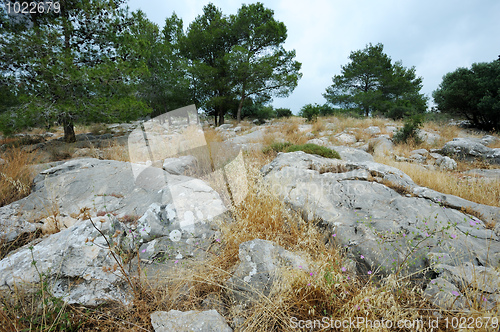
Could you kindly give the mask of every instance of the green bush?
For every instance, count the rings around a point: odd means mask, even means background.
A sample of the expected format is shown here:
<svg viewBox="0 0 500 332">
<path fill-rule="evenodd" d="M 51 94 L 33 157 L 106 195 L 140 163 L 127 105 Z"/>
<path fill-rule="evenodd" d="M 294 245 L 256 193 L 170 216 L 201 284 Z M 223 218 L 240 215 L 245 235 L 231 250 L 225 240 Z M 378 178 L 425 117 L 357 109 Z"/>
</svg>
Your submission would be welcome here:
<svg viewBox="0 0 500 332">
<path fill-rule="evenodd" d="M 320 114 L 320 112 L 321 106 L 317 104 L 307 104 L 302 107 L 298 115 L 307 119 L 307 121 L 311 121 L 317 118 Z"/>
<path fill-rule="evenodd" d="M 293 115 L 290 109 L 286 108 L 278 108 L 276 109 L 275 110 L 277 119 L 278 118 L 287 117 L 291 117 Z"/>
<path fill-rule="evenodd" d="M 263 153 L 269 153 L 270 151 L 277 152 L 282 152 L 286 151 L 286 149 L 292 145 L 291 143 L 287 142 L 274 142 L 269 146 L 263 149 Z"/>
<path fill-rule="evenodd" d="M 331 158 L 340 159 L 340 155 L 334 150 L 321 146 L 314 144 L 308 143 L 310 144 L 297 145 L 293 145 L 287 148 L 286 152 L 302 151 L 309 154 L 314 154 L 328 158 Z"/>
<path fill-rule="evenodd" d="M 412 139 L 416 144 L 420 144 L 422 142 L 418 135 L 419 129 L 422 125 L 423 121 L 423 117 L 420 115 L 416 115 L 406 120 L 404 126 L 404 127 L 400 129 L 394 134 L 393 139 L 394 143 L 398 144 L 402 143 L 406 143 Z"/>
<path fill-rule="evenodd" d="M 269 153 L 270 151 L 279 152 L 289 152 L 302 151 L 309 154 L 315 154 L 323 157 L 330 158 L 340 159 L 340 155 L 334 150 L 321 146 L 315 144 L 311 144 L 293 145 L 288 142 L 276 142 L 267 147 L 263 149 L 263 153 Z"/>
</svg>

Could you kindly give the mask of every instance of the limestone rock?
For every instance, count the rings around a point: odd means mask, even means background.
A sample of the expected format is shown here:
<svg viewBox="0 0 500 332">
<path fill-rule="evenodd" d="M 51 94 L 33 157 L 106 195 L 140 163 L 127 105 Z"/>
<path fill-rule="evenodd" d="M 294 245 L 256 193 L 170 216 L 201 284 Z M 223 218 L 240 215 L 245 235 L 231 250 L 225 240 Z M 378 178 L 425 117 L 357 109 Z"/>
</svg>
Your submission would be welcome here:
<svg viewBox="0 0 500 332">
<path fill-rule="evenodd" d="M 345 146 L 329 146 L 329 148 L 333 149 L 338 152 L 341 157 L 342 160 L 354 162 L 374 161 L 373 156 L 366 152 L 362 150 Z"/>
<path fill-rule="evenodd" d="M 367 128 L 363 131 L 371 135 L 373 135 L 380 134 L 381 132 L 380 128 L 376 126 L 371 126 Z"/>
<path fill-rule="evenodd" d="M 369 144 L 373 144 L 374 146 L 374 153 L 375 155 L 384 154 L 388 154 L 392 153 L 394 145 L 391 140 L 383 136 L 380 136 L 376 138 L 371 138 L 368 142 Z"/>
<path fill-rule="evenodd" d="M 425 290 L 424 295 L 436 306 L 445 310 L 463 310 L 467 308 L 466 303 L 467 303 L 463 295 L 457 287 L 445 279 L 441 278 L 437 278 L 430 281 Z"/>
<path fill-rule="evenodd" d="M 476 140 L 468 138 L 455 138 L 451 141 L 446 143 L 441 150 L 442 153 L 449 155 L 456 155 L 462 159 L 469 160 L 477 158 L 484 160 L 492 164 L 500 164 L 500 148 L 495 148 L 495 149 L 487 147 L 483 144 L 486 142 L 479 142 Z"/>
<path fill-rule="evenodd" d="M 27 245 L 11 253 L 0 262 L 0 288 L 4 291 L 40 282 L 41 274 L 45 275 L 48 283 L 54 296 L 62 297 L 66 302 L 94 306 L 107 301 L 118 301 L 128 304 L 131 299 L 131 292 L 118 265 L 122 263 L 119 255 L 114 255 L 119 262 L 115 261 L 108 248 L 105 240 L 89 221 L 77 223 L 73 226 L 46 238 L 33 246 Z M 107 237 L 113 236 L 113 230 L 108 223 L 98 225 Z M 36 262 L 36 269 L 32 262 Z"/>
<path fill-rule="evenodd" d="M 444 170 L 454 170 L 457 168 L 457 164 L 455 160 L 446 156 L 441 156 L 435 160 L 435 165 Z"/>
<path fill-rule="evenodd" d="M 426 252 L 461 253 L 458 255 L 454 254 L 454 261 L 457 265 L 467 262 L 477 262 L 485 266 L 498 267 L 500 257 L 500 237 L 494 232 L 485 228 L 485 221 L 495 222 L 500 219 L 500 209 L 471 202 L 451 195 L 447 195 L 416 185 L 406 174 L 392 167 L 372 162 L 348 162 L 309 155 L 299 151 L 279 154 L 276 159 L 261 169 L 265 182 L 291 207 L 302 212 L 304 218 L 321 224 L 328 238 L 335 233 L 338 244 L 347 249 L 351 258 L 356 261 L 360 273 L 364 274 L 369 270 L 380 269 L 384 274 L 395 270 L 394 262 L 403 262 L 408 255 L 413 264 L 398 267 L 409 273 L 420 271 L 428 266 Z M 461 209 L 471 209 L 484 215 L 484 220 L 474 219 L 469 215 L 463 213 Z M 413 248 L 412 244 L 420 241 L 425 238 L 425 244 L 418 248 Z M 484 251 L 485 245 L 489 248 L 488 252 Z"/>
<path fill-rule="evenodd" d="M 201 311 L 191 311 L 183 312 L 176 310 L 171 310 L 167 312 L 161 311 L 152 312 L 151 317 L 151 322 L 155 332 L 231 332 L 233 331 L 228 325 L 225 319 L 215 310 Z"/>
<path fill-rule="evenodd" d="M 298 256 L 269 241 L 257 239 L 240 244 L 239 250 L 239 255 L 240 263 L 233 275 L 227 282 L 230 295 L 237 303 L 244 303 L 257 300 L 260 295 L 268 295 L 273 282 L 277 275 L 277 269 L 284 266 L 288 266 L 295 269 L 303 269 L 307 271 L 308 266 L 305 260 Z"/>
<path fill-rule="evenodd" d="M 164 160 L 162 168 L 166 171 L 171 174 L 178 175 L 184 175 L 188 170 L 196 168 L 198 161 L 194 156 L 181 156 L 177 158 L 168 158 Z"/>
<path fill-rule="evenodd" d="M 441 137 L 439 134 L 430 132 L 423 130 L 419 130 L 418 133 L 419 138 L 423 141 L 431 145 L 437 143 Z"/>
<path fill-rule="evenodd" d="M 345 133 L 343 133 L 335 135 L 335 138 L 340 142 L 346 144 L 352 143 L 356 143 L 357 141 L 356 137 L 354 135 Z"/>
<path fill-rule="evenodd" d="M 330 143 L 328 143 L 328 139 L 325 137 L 321 137 L 323 138 L 317 138 L 311 139 L 306 142 L 308 144 L 313 144 L 321 146 L 326 146 Z"/>
</svg>

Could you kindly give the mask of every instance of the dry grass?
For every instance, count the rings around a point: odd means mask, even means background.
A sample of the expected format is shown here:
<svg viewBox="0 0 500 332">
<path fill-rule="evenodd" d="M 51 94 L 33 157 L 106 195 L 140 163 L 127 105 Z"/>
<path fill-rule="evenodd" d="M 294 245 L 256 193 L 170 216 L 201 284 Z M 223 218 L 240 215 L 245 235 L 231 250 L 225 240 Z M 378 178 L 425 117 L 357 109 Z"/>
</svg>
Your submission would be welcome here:
<svg viewBox="0 0 500 332">
<path fill-rule="evenodd" d="M 0 206 L 3 206 L 27 196 L 31 191 L 31 185 L 35 175 L 28 165 L 37 163 L 38 156 L 32 153 L 28 153 L 22 150 L 22 148 L 11 148 L 3 152 L 0 156 L 4 161 L 4 163 L 0 165 Z"/>
<path fill-rule="evenodd" d="M 500 207 L 500 181 L 492 181 L 490 182 L 482 180 L 479 177 L 467 176 L 462 175 L 456 172 L 452 173 L 439 170 L 430 171 L 421 166 L 404 162 L 395 162 L 392 158 L 384 156 L 376 156 L 374 161 L 394 167 L 399 169 L 411 177 L 416 184 L 438 191 L 442 193 L 454 195 L 474 202 L 487 205 Z"/>
</svg>

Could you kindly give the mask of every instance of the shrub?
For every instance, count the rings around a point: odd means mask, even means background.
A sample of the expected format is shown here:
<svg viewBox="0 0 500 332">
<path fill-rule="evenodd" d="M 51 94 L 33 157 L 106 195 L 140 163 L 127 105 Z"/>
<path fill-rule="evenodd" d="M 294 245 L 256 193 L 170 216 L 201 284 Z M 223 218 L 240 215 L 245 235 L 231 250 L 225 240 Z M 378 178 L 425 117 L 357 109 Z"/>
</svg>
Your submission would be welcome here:
<svg viewBox="0 0 500 332">
<path fill-rule="evenodd" d="M 423 120 L 421 115 L 416 115 L 406 120 L 404 126 L 404 127 L 400 129 L 394 134 L 393 139 L 394 143 L 398 144 L 401 143 L 407 143 L 411 139 L 417 144 L 422 143 L 418 135 L 419 129 L 422 125 Z"/>
<path fill-rule="evenodd" d="M 279 152 L 289 152 L 302 151 L 309 154 L 314 154 L 328 158 L 333 158 L 340 159 L 340 155 L 334 150 L 325 147 L 310 143 L 308 144 L 294 145 L 288 142 L 277 142 L 272 144 L 268 148 L 263 149 L 263 153 L 269 153 L 270 151 Z"/>
<path fill-rule="evenodd" d="M 319 116 L 320 112 L 320 106 L 317 104 L 307 104 L 301 108 L 300 113 L 299 111 L 299 116 L 303 117 L 307 119 L 307 121 L 311 121 Z"/>
<path fill-rule="evenodd" d="M 276 111 L 276 116 L 277 118 L 290 117 L 293 115 L 290 109 L 286 108 L 278 108 L 274 111 Z"/>
<path fill-rule="evenodd" d="M 273 143 L 269 146 L 263 149 L 263 153 L 268 153 L 271 151 L 278 153 L 276 152 L 282 152 L 286 151 L 286 149 L 292 145 L 291 143 L 287 142 L 277 142 Z"/>
<path fill-rule="evenodd" d="M 314 144 L 308 143 L 310 144 L 297 145 L 293 145 L 287 148 L 286 152 L 302 151 L 309 154 L 314 154 L 328 158 L 331 158 L 340 159 L 340 155 L 334 150 L 321 146 Z"/>
</svg>

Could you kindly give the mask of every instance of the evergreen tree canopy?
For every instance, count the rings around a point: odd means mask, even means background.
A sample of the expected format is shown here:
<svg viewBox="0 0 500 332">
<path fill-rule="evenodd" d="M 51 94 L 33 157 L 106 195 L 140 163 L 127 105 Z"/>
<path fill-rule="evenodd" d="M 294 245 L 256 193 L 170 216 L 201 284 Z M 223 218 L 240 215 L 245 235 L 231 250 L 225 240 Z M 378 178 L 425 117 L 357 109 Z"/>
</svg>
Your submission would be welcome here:
<svg viewBox="0 0 500 332">
<path fill-rule="evenodd" d="M 45 123 L 49 125 L 55 121 L 63 124 L 66 142 L 75 141 L 74 122 L 107 122 L 120 120 L 125 121 L 135 119 L 149 110 L 136 97 L 135 93 L 139 78 L 146 70 L 140 59 L 132 56 L 134 46 L 126 42 L 136 42 L 127 38 L 133 23 L 126 10 L 120 7 L 124 1 L 88 0 L 60 1 L 60 12 L 49 15 L 31 15 L 21 24 L 11 22 L 2 26 L 0 48 L 1 64 L 0 68 L 1 76 L 10 80 L 10 92 L 22 100 L 19 105 L 3 112 L 0 121 L 2 131 L 6 132 L 37 124 Z"/>
<path fill-rule="evenodd" d="M 412 113 L 421 113 L 426 111 L 426 97 L 419 93 L 422 87 L 422 78 L 416 76 L 414 67 L 407 69 L 399 62 L 392 63 L 390 57 L 383 52 L 383 44 L 374 45 L 370 44 L 362 50 L 354 51 L 349 55 L 350 62 L 346 65 L 341 66 L 341 74 L 332 78 L 333 83 L 323 95 L 331 105 L 338 106 L 348 110 L 354 110 L 366 116 L 380 114 L 395 118 L 399 118 Z"/>
<path fill-rule="evenodd" d="M 440 112 L 463 116 L 472 122 L 476 127 L 487 130 L 500 130 L 500 60 L 496 60 L 489 63 L 476 63 L 472 64 L 471 68 L 459 68 L 452 72 L 445 75 L 442 82 L 433 94 L 434 100 Z"/>
</svg>

